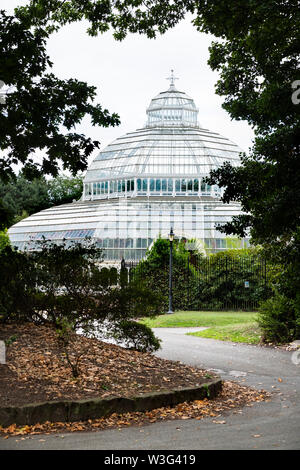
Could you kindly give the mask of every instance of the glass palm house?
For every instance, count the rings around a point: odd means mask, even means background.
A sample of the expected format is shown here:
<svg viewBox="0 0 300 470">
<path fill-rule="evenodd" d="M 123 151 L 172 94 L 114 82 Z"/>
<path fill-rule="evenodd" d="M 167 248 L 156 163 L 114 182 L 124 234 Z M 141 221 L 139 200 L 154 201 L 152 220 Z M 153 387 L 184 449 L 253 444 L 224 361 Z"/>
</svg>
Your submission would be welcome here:
<svg viewBox="0 0 300 470">
<path fill-rule="evenodd" d="M 216 229 L 216 225 L 230 220 L 232 216 L 240 214 L 240 206 L 236 203 L 224 204 L 220 201 L 221 191 L 217 186 L 209 186 L 203 180 L 211 170 L 220 166 L 227 160 L 234 166 L 240 165 L 239 155 L 242 150 L 235 144 L 226 138 L 199 125 L 198 120 L 198 110 L 193 99 L 183 92 L 177 90 L 174 84 L 175 78 L 172 71 L 169 89 L 160 93 L 152 99 L 147 110 L 147 121 L 145 126 L 118 138 L 99 153 L 89 167 L 84 178 L 84 191 L 80 200 L 72 203 L 49 208 L 24 219 L 10 228 L 9 233 L 12 244 L 21 250 L 35 248 L 36 242 L 44 237 L 58 243 L 64 239 L 81 241 L 86 237 L 93 238 L 104 251 L 105 260 L 111 263 L 118 262 L 122 259 L 134 261 L 142 259 L 153 242 L 159 237 L 167 237 L 172 227 L 176 237 L 196 240 L 196 246 L 207 253 L 226 249 L 232 246 L 231 241 Z M 243 247 L 249 243 L 247 239 L 239 241 L 239 246 Z"/>
</svg>

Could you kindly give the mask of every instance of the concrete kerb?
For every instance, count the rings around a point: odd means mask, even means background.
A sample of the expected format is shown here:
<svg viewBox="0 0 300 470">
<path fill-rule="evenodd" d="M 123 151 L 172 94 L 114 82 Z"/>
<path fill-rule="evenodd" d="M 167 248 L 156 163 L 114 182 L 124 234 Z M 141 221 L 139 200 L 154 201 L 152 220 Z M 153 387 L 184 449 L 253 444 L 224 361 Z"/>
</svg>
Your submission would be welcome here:
<svg viewBox="0 0 300 470">
<path fill-rule="evenodd" d="M 84 421 L 90 419 L 95 419 L 111 415 L 113 413 L 121 413 L 141 411 L 149 411 L 156 408 L 176 405 L 183 402 L 216 397 L 222 388 L 222 381 L 219 377 L 210 380 L 198 387 L 192 387 L 160 392 L 151 393 L 129 398 L 121 397 L 116 397 L 104 399 L 95 399 L 72 401 L 46 402 L 15 407 L 0 407 L 0 426 L 6 427 L 12 424 L 21 425 L 32 425 L 48 421 L 53 422 L 67 422 Z"/>
</svg>

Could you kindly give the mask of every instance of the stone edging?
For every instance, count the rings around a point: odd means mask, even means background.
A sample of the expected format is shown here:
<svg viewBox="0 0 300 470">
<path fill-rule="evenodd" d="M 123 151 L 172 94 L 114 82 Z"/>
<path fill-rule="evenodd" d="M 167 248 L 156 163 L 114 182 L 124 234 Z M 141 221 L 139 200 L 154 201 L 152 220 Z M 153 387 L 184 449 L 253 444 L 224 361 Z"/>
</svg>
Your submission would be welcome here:
<svg viewBox="0 0 300 470">
<path fill-rule="evenodd" d="M 68 422 L 81 421 L 100 418 L 115 413 L 119 414 L 128 412 L 147 411 L 157 408 L 175 405 L 186 401 L 190 401 L 207 398 L 215 398 L 222 388 L 222 381 L 219 377 L 208 381 L 200 386 L 167 391 L 150 393 L 130 398 L 120 397 L 101 399 L 95 399 L 72 401 L 67 401 L 47 402 L 16 407 L 0 407 L 0 425 L 6 427 L 12 424 L 23 425 L 32 425 L 48 421 L 53 422 Z"/>
</svg>

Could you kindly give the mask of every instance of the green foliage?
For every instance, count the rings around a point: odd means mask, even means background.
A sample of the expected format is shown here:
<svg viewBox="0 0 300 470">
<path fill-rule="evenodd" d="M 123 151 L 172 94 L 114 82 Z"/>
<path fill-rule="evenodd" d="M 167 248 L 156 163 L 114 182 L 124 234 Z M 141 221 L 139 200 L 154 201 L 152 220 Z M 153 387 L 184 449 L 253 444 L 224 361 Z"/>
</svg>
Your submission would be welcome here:
<svg viewBox="0 0 300 470">
<path fill-rule="evenodd" d="M 74 177 L 70 177 L 62 175 L 47 181 L 44 177 L 36 178 L 30 181 L 20 172 L 18 176 L 14 178 L 10 178 L 6 183 L 0 182 L 0 197 L 5 210 L 10 214 L 9 221 L 4 225 L 9 226 L 18 222 L 29 215 L 35 213 L 52 206 L 61 204 L 70 203 L 74 200 L 78 200 L 81 197 L 83 188 L 83 178 L 81 175 Z"/>
<path fill-rule="evenodd" d="M 292 83 L 299 78 L 299 39 L 300 17 L 297 1 L 288 2 L 269 0 L 265 2 L 254 1 L 232 2 L 212 2 L 206 5 L 199 21 L 199 28 L 223 39 L 211 45 L 209 63 L 212 69 L 218 71 L 220 76 L 216 89 L 218 94 L 225 97 L 224 107 L 233 119 L 246 120 L 255 128 L 256 136 L 253 148 L 248 156 L 243 156 L 241 167 L 234 168 L 227 162 L 220 168 L 212 172 L 208 182 L 225 188 L 223 201 L 228 202 L 234 200 L 240 202 L 243 210 L 247 215 L 238 216 L 224 226 L 225 233 L 234 233 L 243 237 L 248 228 L 255 243 L 276 243 L 279 237 L 293 237 L 293 231 L 297 230 L 300 208 L 298 194 L 300 190 L 299 177 L 299 157 L 300 107 L 292 102 Z"/>
<path fill-rule="evenodd" d="M 177 0 L 171 4 L 157 0 L 152 1 L 147 3 L 146 8 L 142 0 L 127 0 L 120 2 L 115 1 L 111 2 L 99 0 L 86 0 L 84 3 L 80 0 L 71 0 L 67 2 L 62 2 L 59 0 L 52 0 L 51 3 L 40 0 L 31 0 L 28 6 L 17 8 L 17 16 L 31 25 L 41 25 L 51 32 L 68 23 L 86 20 L 89 26 L 87 31 L 89 35 L 94 36 L 107 31 L 111 28 L 113 29 L 113 34 L 116 40 L 123 40 L 126 36 L 128 32 L 133 33 L 145 34 L 150 38 L 155 38 L 158 34 L 162 34 L 177 24 L 185 15 L 189 11 L 194 10 L 193 6 L 185 1 L 181 0 Z"/>
<path fill-rule="evenodd" d="M 114 267 L 113 266 L 110 270 L 110 285 L 117 285 L 118 281 L 118 272 L 116 268 Z"/>
<path fill-rule="evenodd" d="M 88 239 L 83 243 L 77 243 L 57 245 L 45 240 L 40 245 L 39 250 L 34 252 L 16 252 L 7 246 L 0 254 L 0 322 L 23 322 L 29 321 L 41 324 L 53 323 L 59 331 L 65 347 L 69 344 L 69 332 L 80 329 L 87 334 L 101 334 L 106 331 L 107 336 L 111 336 L 118 330 L 120 342 L 122 340 L 120 333 L 127 324 L 123 322 L 142 317 L 151 317 L 160 311 L 160 298 L 143 285 L 138 285 L 132 282 L 122 286 L 118 284 L 110 285 L 110 269 L 101 269 L 102 251 Z M 149 332 L 143 331 L 143 335 L 136 330 L 140 337 L 136 339 L 136 344 L 140 344 L 142 348 L 156 348 L 157 343 L 152 343 L 153 337 Z M 127 340 L 134 341 L 134 329 L 127 327 Z"/>
<path fill-rule="evenodd" d="M 271 261 L 273 267 L 270 278 L 274 296 L 266 302 L 261 304 L 259 319 L 260 326 L 263 331 L 265 341 L 274 342 L 288 342 L 292 340 L 300 338 L 300 293 L 299 289 L 300 281 L 300 228 L 295 232 L 292 241 L 287 237 L 285 241 L 279 240 L 274 244 L 267 245 L 264 251 Z"/>
<path fill-rule="evenodd" d="M 127 268 L 125 266 L 121 266 L 119 280 L 121 288 L 123 288 L 128 285 L 129 278 L 129 274 Z"/>
<path fill-rule="evenodd" d="M 7 233 L 7 229 L 0 231 L 0 252 L 6 248 L 4 247 L 10 246 L 10 242 L 9 237 Z"/>
<path fill-rule="evenodd" d="M 50 206 L 47 182 L 44 177 L 34 179 L 32 182 L 27 179 L 21 173 L 15 178 L 10 178 L 6 183 L 0 182 L 0 197 L 6 209 L 9 210 L 12 216 L 10 225 L 20 220 L 24 215 L 26 216 L 44 209 Z"/>
<path fill-rule="evenodd" d="M 62 175 L 52 179 L 47 182 L 47 188 L 50 201 L 51 205 L 55 205 L 54 206 L 73 202 L 73 200 L 79 200 L 82 195 L 83 191 L 83 175 L 78 175 L 74 177 L 70 177 Z"/>
<path fill-rule="evenodd" d="M 59 163 L 62 162 L 64 169 L 69 169 L 73 174 L 86 169 L 88 157 L 99 143 L 75 132 L 75 128 L 85 116 L 89 116 L 93 125 L 97 125 L 107 127 L 116 125 L 120 122 L 118 116 L 109 112 L 98 104 L 93 104 L 96 94 L 96 88 L 76 79 L 60 80 L 53 73 L 49 73 L 52 64 L 46 52 L 46 42 L 50 35 L 41 25 L 31 30 L 27 21 L 21 21 L 15 17 L 7 15 L 2 9 L 0 16 L 1 45 L 3 52 L 0 63 L 0 74 L 1 78 L 7 86 L 14 86 L 13 91 L 6 97 L 5 104 L 0 105 L 0 148 L 7 151 L 7 157 L 0 167 L 0 178 L 4 180 L 14 173 L 10 164 L 21 162 L 25 176 L 30 177 L 48 174 L 55 176 L 58 174 Z M 44 149 L 45 156 L 39 163 L 33 159 L 36 149 Z"/>
<path fill-rule="evenodd" d="M 35 291 L 35 277 L 32 263 L 25 253 L 15 251 L 9 246 L 5 246 L 0 253 L 0 323 L 8 321 L 13 315 L 14 321 L 25 321 L 29 318 L 34 320 L 35 316 L 32 310 L 32 297 Z"/>
<path fill-rule="evenodd" d="M 102 286 L 108 287 L 110 284 L 110 270 L 108 268 L 104 267 L 100 270 L 100 281 Z"/>
<path fill-rule="evenodd" d="M 18 335 L 14 334 L 16 335 L 12 335 L 4 341 L 6 348 L 7 348 L 14 343 L 17 339 Z"/>
<path fill-rule="evenodd" d="M 280 343 L 286 343 L 300 338 L 300 310 L 299 305 L 296 305 L 294 300 L 290 299 L 283 295 L 276 292 L 274 296 L 261 304 L 258 320 L 259 325 L 263 332 L 263 339 L 265 342 Z"/>
<path fill-rule="evenodd" d="M 12 210 L 6 207 L 1 198 L 0 199 L 0 230 L 2 231 L 4 230 L 11 225 L 12 225 L 13 221 L 14 214 L 13 214 Z"/>
<path fill-rule="evenodd" d="M 166 311 L 168 307 L 169 283 L 169 256 L 170 244 L 169 240 L 158 238 L 153 245 L 152 249 L 147 254 L 147 258 L 141 261 L 137 267 L 132 270 L 132 277 L 138 281 L 144 282 L 147 287 L 162 297 L 162 310 Z M 173 241 L 173 278 L 174 282 L 173 299 L 174 305 L 176 309 L 185 308 L 187 304 L 187 291 L 179 287 L 186 284 L 187 270 L 187 262 L 188 254 L 184 247 L 184 242 Z M 193 271 L 192 265 L 189 271 Z"/>
<path fill-rule="evenodd" d="M 145 325 L 134 321 L 124 320 L 119 323 L 114 333 L 114 338 L 119 341 L 126 345 L 127 348 L 132 348 L 141 352 L 153 352 L 159 349 L 161 341 L 156 337 L 151 329 Z"/>
</svg>

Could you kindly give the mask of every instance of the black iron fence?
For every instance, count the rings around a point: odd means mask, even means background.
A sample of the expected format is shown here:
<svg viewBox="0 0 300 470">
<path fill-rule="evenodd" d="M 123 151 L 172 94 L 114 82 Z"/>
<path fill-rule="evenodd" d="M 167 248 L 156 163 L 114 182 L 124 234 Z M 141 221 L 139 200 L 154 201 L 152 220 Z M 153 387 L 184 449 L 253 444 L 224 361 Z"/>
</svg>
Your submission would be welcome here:
<svg viewBox="0 0 300 470">
<path fill-rule="evenodd" d="M 269 270 L 266 260 L 257 255 L 241 256 L 203 257 L 190 254 L 188 260 L 181 261 L 175 260 L 173 267 L 173 306 L 175 310 L 257 310 L 260 302 L 271 296 L 271 289 L 269 283 Z M 162 295 L 163 303 L 163 309 L 167 312 L 168 304 L 169 284 L 168 280 L 169 272 L 169 263 L 165 261 L 160 266 L 143 263 L 137 265 L 131 262 L 125 263 L 126 269 L 125 277 L 128 276 L 128 281 L 141 282 Z"/>
<path fill-rule="evenodd" d="M 219 310 L 257 310 L 260 301 L 266 299 L 271 293 L 268 281 L 268 272 L 266 260 L 257 256 L 239 257 L 234 257 L 226 256 L 218 258 L 211 257 L 201 258 L 192 256 L 189 260 L 190 267 L 186 270 L 185 283 L 185 288 L 187 292 L 187 308 L 199 310 L 210 310 L 214 309 Z M 176 284 L 176 277 L 173 282 Z"/>
</svg>

